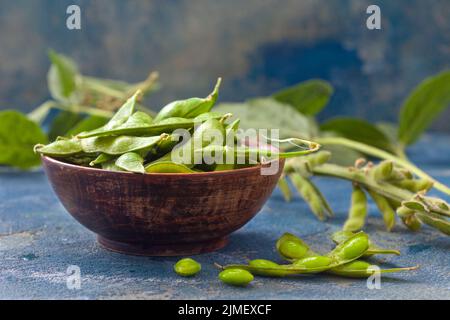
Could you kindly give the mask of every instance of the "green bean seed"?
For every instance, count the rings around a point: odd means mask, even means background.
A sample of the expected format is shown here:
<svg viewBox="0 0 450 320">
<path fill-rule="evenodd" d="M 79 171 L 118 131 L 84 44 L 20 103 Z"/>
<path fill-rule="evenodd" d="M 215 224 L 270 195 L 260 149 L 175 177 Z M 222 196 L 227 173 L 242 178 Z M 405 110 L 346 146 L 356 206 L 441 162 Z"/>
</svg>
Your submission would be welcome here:
<svg viewBox="0 0 450 320">
<path fill-rule="evenodd" d="M 174 271 L 178 274 L 185 277 L 189 277 L 195 275 L 199 272 L 201 271 L 201 264 L 194 260 L 190 258 L 184 258 L 180 260 L 174 265 Z"/>
<path fill-rule="evenodd" d="M 289 233 L 284 233 L 278 240 L 276 244 L 276 248 L 281 256 L 287 259 L 295 260 L 303 258 L 307 256 L 310 250 L 308 245 L 299 238 Z"/>
<path fill-rule="evenodd" d="M 333 261 L 330 257 L 324 256 L 312 256 L 310 257 L 303 258 L 299 260 L 298 260 L 293 263 L 293 267 L 302 267 L 310 269 L 320 268 L 330 266 Z"/>
<path fill-rule="evenodd" d="M 286 275 L 286 274 L 285 270 L 282 270 L 282 266 L 272 261 L 263 259 L 256 259 L 249 262 L 249 266 L 252 267 L 256 268 L 254 274 L 256 275 L 265 276 L 282 277 Z M 258 272 L 258 269 L 262 269 L 260 270 Z"/>
<path fill-rule="evenodd" d="M 254 278 L 252 274 L 246 270 L 242 269 L 234 268 L 230 268 L 232 269 L 227 269 L 222 271 L 219 275 L 219 279 L 223 282 L 230 285 L 237 286 L 247 286 Z"/>
</svg>

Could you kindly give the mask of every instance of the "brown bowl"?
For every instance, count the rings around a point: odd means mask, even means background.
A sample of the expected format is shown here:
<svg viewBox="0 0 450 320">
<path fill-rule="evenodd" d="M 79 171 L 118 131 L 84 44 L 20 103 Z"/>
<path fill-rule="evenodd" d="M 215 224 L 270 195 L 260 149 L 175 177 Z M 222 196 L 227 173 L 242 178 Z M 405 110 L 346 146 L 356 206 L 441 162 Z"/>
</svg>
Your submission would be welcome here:
<svg viewBox="0 0 450 320">
<path fill-rule="evenodd" d="M 113 251 L 134 255 L 167 256 L 196 254 L 213 251 L 223 247 L 227 244 L 229 234 L 243 226 L 258 213 L 276 186 L 285 161 L 280 160 L 278 172 L 273 175 L 261 175 L 259 166 L 233 170 L 187 174 L 179 173 L 162 173 L 140 174 L 110 171 L 73 165 L 43 156 L 42 160 L 45 171 L 55 192 L 68 212 L 83 225 L 98 235 L 98 242 L 104 247 Z"/>
</svg>

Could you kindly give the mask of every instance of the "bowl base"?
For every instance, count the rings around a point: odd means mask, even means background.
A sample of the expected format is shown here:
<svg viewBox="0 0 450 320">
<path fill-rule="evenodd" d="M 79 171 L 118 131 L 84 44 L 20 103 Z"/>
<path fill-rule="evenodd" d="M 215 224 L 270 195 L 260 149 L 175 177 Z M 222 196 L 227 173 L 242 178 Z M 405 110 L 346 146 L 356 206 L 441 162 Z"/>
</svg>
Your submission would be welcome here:
<svg viewBox="0 0 450 320">
<path fill-rule="evenodd" d="M 111 251 L 130 255 L 145 256 L 182 256 L 200 254 L 215 251 L 222 248 L 228 244 L 228 237 L 220 238 L 203 242 L 182 243 L 174 244 L 164 244 L 142 243 L 132 243 L 120 242 L 108 239 L 98 235 L 97 239 L 99 244 L 104 248 Z"/>
</svg>

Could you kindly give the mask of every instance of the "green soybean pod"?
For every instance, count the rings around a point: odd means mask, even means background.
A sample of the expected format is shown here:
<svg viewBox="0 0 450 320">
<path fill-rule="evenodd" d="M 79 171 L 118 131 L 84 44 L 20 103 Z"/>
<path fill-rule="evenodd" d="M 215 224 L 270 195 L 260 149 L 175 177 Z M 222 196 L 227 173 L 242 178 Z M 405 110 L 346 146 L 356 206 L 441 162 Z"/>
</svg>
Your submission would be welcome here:
<svg viewBox="0 0 450 320">
<path fill-rule="evenodd" d="M 197 172 L 193 170 L 186 166 L 182 164 L 169 161 L 158 161 L 148 164 L 144 169 L 146 173 L 194 173 Z"/>
<path fill-rule="evenodd" d="M 343 231 L 357 231 L 362 229 L 364 225 L 367 214 L 367 199 L 365 194 L 363 190 L 359 186 L 355 185 L 353 188 L 351 199 L 351 205 L 349 211 L 348 217 L 343 227 Z"/>
<path fill-rule="evenodd" d="M 206 112 L 209 112 L 214 105 L 217 99 L 220 85 L 221 83 L 221 78 L 218 78 L 217 82 L 212 93 L 205 98 L 192 98 L 184 100 L 178 100 L 170 103 L 162 108 L 157 115 L 153 121 L 157 122 L 167 118 L 174 117 L 178 117 L 193 118 L 197 116 Z"/>
<path fill-rule="evenodd" d="M 43 155 L 54 157 L 65 157 L 75 155 L 83 152 L 83 149 L 79 140 L 77 139 L 61 139 L 46 145 L 37 145 L 34 147 L 34 151 L 39 153 Z"/>
<path fill-rule="evenodd" d="M 384 223 L 386 227 L 387 231 L 391 231 L 392 229 L 395 225 L 395 219 L 396 217 L 394 209 L 391 206 L 387 199 L 385 198 L 381 195 L 369 189 L 368 192 L 377 206 L 382 215 Z"/>
<path fill-rule="evenodd" d="M 128 152 L 139 151 L 144 149 L 148 149 L 157 144 L 162 139 L 167 139 L 168 135 L 164 134 L 159 136 L 142 137 L 128 136 L 112 136 L 98 137 L 88 138 L 80 140 L 83 151 L 87 153 L 105 153 L 111 155 L 121 155 Z"/>
<path fill-rule="evenodd" d="M 282 277 L 287 275 L 285 270 L 283 270 L 283 267 L 276 263 L 272 261 L 264 259 L 257 259 L 249 261 L 249 266 L 253 268 L 261 268 L 261 270 L 254 269 L 256 270 L 252 274 L 263 276 Z M 263 270 L 266 269 L 268 270 Z"/>
<path fill-rule="evenodd" d="M 201 264 L 194 260 L 190 258 L 184 258 L 180 260 L 174 265 L 174 271 L 178 274 L 182 276 L 187 277 L 195 275 L 199 272 L 201 271 Z"/>
<path fill-rule="evenodd" d="M 288 183 L 285 177 L 281 177 L 278 182 L 278 186 L 282 194 L 284 199 L 286 202 L 290 202 L 292 198 L 292 194 Z"/>
<path fill-rule="evenodd" d="M 113 157 L 114 156 L 103 153 L 100 153 L 96 158 L 89 163 L 90 166 L 95 166 L 103 163 L 108 161 L 112 159 Z"/>
<path fill-rule="evenodd" d="M 377 165 L 372 169 L 373 175 L 375 180 L 379 181 L 383 181 L 388 180 L 391 178 L 394 167 L 393 162 L 388 160 L 384 160 Z"/>
<path fill-rule="evenodd" d="M 292 183 L 298 192 L 301 197 L 307 202 L 312 212 L 317 216 L 319 220 L 325 220 L 327 216 L 332 217 L 333 213 L 328 203 L 325 199 L 323 195 L 315 185 L 308 179 L 304 177 L 298 172 L 293 173 L 289 174 Z"/>
<path fill-rule="evenodd" d="M 414 270 L 418 268 L 418 266 L 412 267 L 397 268 L 381 269 L 365 261 L 357 260 L 351 262 L 331 269 L 326 272 L 344 277 L 357 278 L 366 278 L 370 276 L 376 272 L 383 273 L 390 273 L 406 271 Z"/>
<path fill-rule="evenodd" d="M 359 232 L 354 235 L 345 241 L 340 244 L 332 251 L 327 255 L 331 258 L 336 260 L 338 263 L 355 260 L 363 255 L 369 248 L 369 239 L 367 235 L 363 232 Z"/>
<path fill-rule="evenodd" d="M 137 97 L 142 93 L 139 89 L 134 95 L 125 102 L 107 123 L 103 126 L 99 128 L 87 132 L 83 132 L 77 135 L 80 138 L 84 138 L 93 136 L 107 132 L 125 123 L 132 115 L 134 111 L 136 103 Z"/>
<path fill-rule="evenodd" d="M 222 271 L 219 275 L 219 279 L 223 282 L 230 285 L 237 286 L 247 286 L 254 278 L 252 274 L 248 271 L 243 269 L 235 268 L 230 268 L 232 269 L 227 269 Z"/>
<path fill-rule="evenodd" d="M 418 231 L 421 227 L 421 222 L 417 219 L 415 211 L 402 205 L 397 209 L 397 213 L 400 218 L 405 226 L 412 231 Z"/>
<path fill-rule="evenodd" d="M 416 193 L 420 191 L 427 191 L 433 187 L 433 182 L 427 179 L 409 179 L 407 180 L 402 180 L 393 182 L 393 184 L 399 187 L 410 191 L 414 193 Z"/>
<path fill-rule="evenodd" d="M 129 153 L 125 153 L 118 158 L 115 163 L 116 166 L 126 171 L 137 173 L 145 173 L 145 170 L 143 165 L 144 161 L 143 157 L 139 154 L 135 152 L 127 152 Z"/>
<path fill-rule="evenodd" d="M 309 164 L 311 168 L 313 168 L 317 166 L 319 166 L 327 162 L 328 162 L 331 157 L 331 152 L 323 150 L 310 155 L 305 156 L 302 160 L 306 160 Z"/>
<path fill-rule="evenodd" d="M 371 240 L 369 238 L 369 247 L 363 256 L 364 257 L 370 257 L 376 254 L 389 254 L 400 255 L 400 252 L 398 250 L 381 248 L 373 244 Z M 354 233 L 350 231 L 345 231 L 341 230 L 336 232 L 332 234 L 331 238 L 334 243 L 338 244 L 342 243 L 347 240 L 354 236 Z"/>
</svg>

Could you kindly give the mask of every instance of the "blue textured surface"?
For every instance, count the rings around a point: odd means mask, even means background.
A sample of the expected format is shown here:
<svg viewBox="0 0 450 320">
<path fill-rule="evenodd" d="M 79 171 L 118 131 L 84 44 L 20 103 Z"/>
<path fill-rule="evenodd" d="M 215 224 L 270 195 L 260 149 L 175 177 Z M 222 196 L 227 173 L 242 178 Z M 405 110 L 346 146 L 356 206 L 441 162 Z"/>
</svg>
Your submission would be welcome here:
<svg viewBox="0 0 450 320">
<path fill-rule="evenodd" d="M 13 108 L 29 111 L 47 99 L 46 74 L 49 64 L 47 56 L 48 47 L 69 55 L 78 62 L 83 73 L 90 75 L 136 81 L 144 79 L 151 70 L 160 71 L 162 88 L 146 102 L 156 110 L 174 99 L 207 95 L 218 75 L 224 78 L 219 101 L 241 101 L 246 98 L 270 94 L 284 87 L 306 79 L 320 77 L 329 80 L 337 90 L 328 108 L 321 113 L 322 118 L 339 115 L 350 115 L 372 120 L 396 120 L 399 107 L 411 89 L 426 77 L 450 67 L 450 0 L 377 0 L 382 16 L 382 30 L 369 31 L 366 27 L 366 8 L 374 2 L 370 0 L 349 1 L 345 0 L 232 0 L 222 1 L 200 0 L 154 1 L 140 0 L 129 1 L 117 0 L 0 0 L 0 109 Z M 82 15 L 82 30 L 72 32 L 66 28 L 66 7 L 72 4 L 80 4 Z M 434 129 L 449 132 L 450 108 L 434 124 Z"/>
<path fill-rule="evenodd" d="M 368 290 L 365 280 L 346 279 L 325 275 L 285 279 L 257 278 L 249 288 L 232 288 L 219 282 L 213 262 L 225 264 L 244 261 L 254 258 L 279 259 L 274 249 L 275 240 L 285 231 L 297 234 L 313 245 L 313 249 L 326 251 L 333 248 L 328 236 L 342 225 L 349 200 L 349 183 L 321 178 L 316 180 L 337 213 L 337 217 L 325 223 L 317 221 L 309 211 L 307 205 L 297 197 L 292 203 L 285 203 L 282 199 L 280 192 L 276 190 L 261 212 L 246 226 L 232 235 L 230 243 L 226 248 L 214 253 L 201 255 L 195 258 L 204 265 L 200 275 L 189 279 L 178 277 L 171 269 L 178 258 L 155 258 L 127 256 L 107 251 L 99 247 L 93 234 L 74 221 L 61 205 L 52 191 L 43 172 L 24 173 L 4 171 L 0 176 L 0 299 L 10 298 L 77 299 L 144 299 L 363 299 L 450 299 L 450 242 L 448 237 L 426 227 L 419 233 L 411 233 L 399 224 L 391 234 L 384 231 L 381 220 L 372 204 L 367 230 L 375 241 L 383 246 L 398 248 L 403 254 L 398 257 L 382 257 L 388 266 L 397 265 L 401 266 L 422 265 L 418 271 L 382 277 L 381 290 Z M 414 160 L 446 184 L 450 185 L 450 149 L 447 136 L 428 137 L 409 151 Z M 78 265 L 81 270 L 81 290 L 68 290 L 66 284 L 66 270 L 69 265 Z"/>
</svg>

